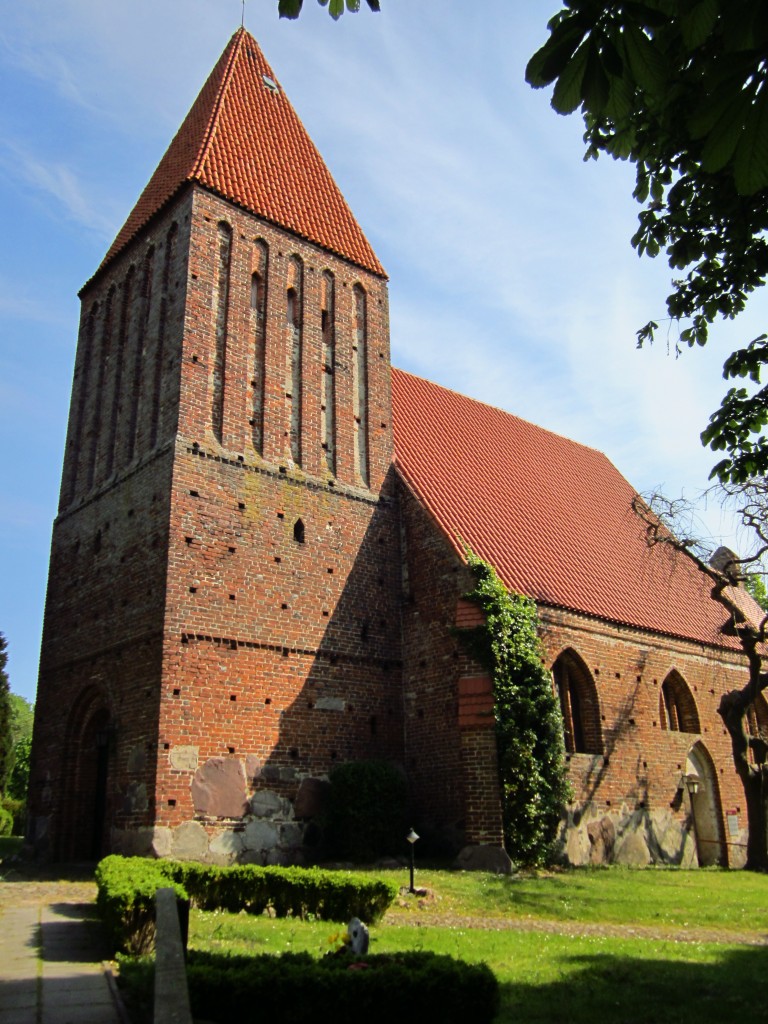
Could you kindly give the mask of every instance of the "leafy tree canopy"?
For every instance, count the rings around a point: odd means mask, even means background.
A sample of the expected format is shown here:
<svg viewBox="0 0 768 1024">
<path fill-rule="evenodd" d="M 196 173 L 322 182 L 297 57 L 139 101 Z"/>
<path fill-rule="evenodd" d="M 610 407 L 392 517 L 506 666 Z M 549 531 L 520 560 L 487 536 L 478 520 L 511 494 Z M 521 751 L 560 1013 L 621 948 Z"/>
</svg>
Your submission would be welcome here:
<svg viewBox="0 0 768 1024">
<path fill-rule="evenodd" d="M 762 0 L 565 0 L 565 6 L 549 22 L 550 38 L 529 61 L 525 77 L 534 88 L 554 84 L 552 106 L 562 115 L 581 109 L 585 125 L 586 159 L 604 153 L 636 164 L 635 198 L 643 207 L 632 243 L 639 253 L 655 256 L 664 249 L 672 269 L 682 275 L 674 280 L 666 303 L 670 318 L 680 325 L 679 346 L 705 345 L 710 324 L 718 317 L 734 318 L 743 308 L 750 293 L 764 283 L 768 267 L 768 6 Z M 768 471 L 768 443 L 762 432 L 768 422 L 768 386 L 761 384 L 761 374 L 768 359 L 768 337 L 764 334 L 727 358 L 723 377 L 735 381 L 702 434 L 703 442 L 724 455 L 710 474 L 723 482 L 740 483 Z M 638 331 L 638 345 L 653 339 L 658 324 L 652 320 Z"/>
<path fill-rule="evenodd" d="M 344 13 L 345 9 L 356 14 L 360 8 L 360 0 L 317 0 L 322 6 L 326 6 L 332 18 L 336 20 Z M 298 18 L 303 6 L 303 0 L 278 0 L 279 16 L 291 19 Z M 379 0 L 365 0 L 371 11 L 378 12 L 380 8 Z"/>
<path fill-rule="evenodd" d="M 14 746 L 24 739 L 31 739 L 33 727 L 34 713 L 34 706 L 20 695 L 11 692 L 9 696 L 11 711 L 11 729 Z"/>
</svg>

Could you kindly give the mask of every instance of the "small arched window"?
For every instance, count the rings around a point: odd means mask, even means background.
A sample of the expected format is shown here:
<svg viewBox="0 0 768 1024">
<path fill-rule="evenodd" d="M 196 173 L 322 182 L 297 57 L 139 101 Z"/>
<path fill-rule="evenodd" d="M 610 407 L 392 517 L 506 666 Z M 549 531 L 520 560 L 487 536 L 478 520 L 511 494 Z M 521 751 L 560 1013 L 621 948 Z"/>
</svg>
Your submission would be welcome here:
<svg viewBox="0 0 768 1024">
<path fill-rule="evenodd" d="M 294 525 L 293 532 L 294 539 L 297 543 L 304 544 L 305 542 L 305 527 L 302 520 L 298 519 Z"/>
<path fill-rule="evenodd" d="M 662 728 L 671 731 L 677 731 L 687 733 L 697 733 L 701 732 L 698 713 L 694 698 L 686 682 L 678 672 L 674 670 L 666 678 L 662 684 L 660 696 L 660 717 Z"/>
<path fill-rule="evenodd" d="M 565 749 L 569 753 L 579 753 L 602 754 L 603 748 L 599 705 L 596 687 L 590 673 L 583 661 L 575 651 L 566 650 L 557 659 L 552 670 L 563 717 Z"/>
</svg>

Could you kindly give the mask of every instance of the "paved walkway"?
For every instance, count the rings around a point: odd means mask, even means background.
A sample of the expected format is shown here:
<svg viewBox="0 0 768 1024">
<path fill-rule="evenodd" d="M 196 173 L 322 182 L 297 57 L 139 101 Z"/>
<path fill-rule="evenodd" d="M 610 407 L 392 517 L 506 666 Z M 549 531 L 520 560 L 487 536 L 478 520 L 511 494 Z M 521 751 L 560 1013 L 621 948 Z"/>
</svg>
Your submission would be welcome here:
<svg viewBox="0 0 768 1024">
<path fill-rule="evenodd" d="M 95 911 L 95 886 L 78 883 L 26 882 L 0 882 L 0 1024 L 127 1024 L 127 1018 L 113 996 L 112 983 L 101 962 L 108 955 Z"/>
</svg>

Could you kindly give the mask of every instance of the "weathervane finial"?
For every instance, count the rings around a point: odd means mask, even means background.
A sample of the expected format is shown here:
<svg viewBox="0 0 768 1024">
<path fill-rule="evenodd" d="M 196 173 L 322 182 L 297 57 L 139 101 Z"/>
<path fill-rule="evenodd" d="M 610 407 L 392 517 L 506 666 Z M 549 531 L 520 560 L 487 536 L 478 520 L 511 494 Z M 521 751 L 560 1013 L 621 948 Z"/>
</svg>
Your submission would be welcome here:
<svg viewBox="0 0 768 1024">
<path fill-rule="evenodd" d="M 242 0 L 242 6 L 241 23 L 241 27 L 244 27 L 245 7 L 245 0 Z"/>
</svg>

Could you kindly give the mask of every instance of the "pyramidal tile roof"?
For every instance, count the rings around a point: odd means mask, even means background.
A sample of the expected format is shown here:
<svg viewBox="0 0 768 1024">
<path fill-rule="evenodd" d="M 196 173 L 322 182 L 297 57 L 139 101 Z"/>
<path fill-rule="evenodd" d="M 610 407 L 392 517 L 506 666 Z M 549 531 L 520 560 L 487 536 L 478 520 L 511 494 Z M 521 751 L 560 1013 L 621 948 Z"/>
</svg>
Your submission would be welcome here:
<svg viewBox="0 0 768 1024">
<path fill-rule="evenodd" d="M 101 265 L 107 264 L 178 191 L 187 182 L 196 182 L 249 211 L 382 277 L 386 275 L 319 153 L 282 90 L 254 38 L 243 27 L 234 34 Z"/>
<path fill-rule="evenodd" d="M 540 603 L 667 635 L 737 649 L 737 639 L 722 632 L 728 618 L 723 608 L 710 597 L 711 585 L 689 556 L 666 545 L 647 546 L 645 528 L 631 506 L 636 492 L 602 453 L 535 426 L 519 418 L 394 368 L 392 372 L 395 462 L 400 475 L 459 551 L 464 543 L 495 568 L 506 586 Z"/>
</svg>

